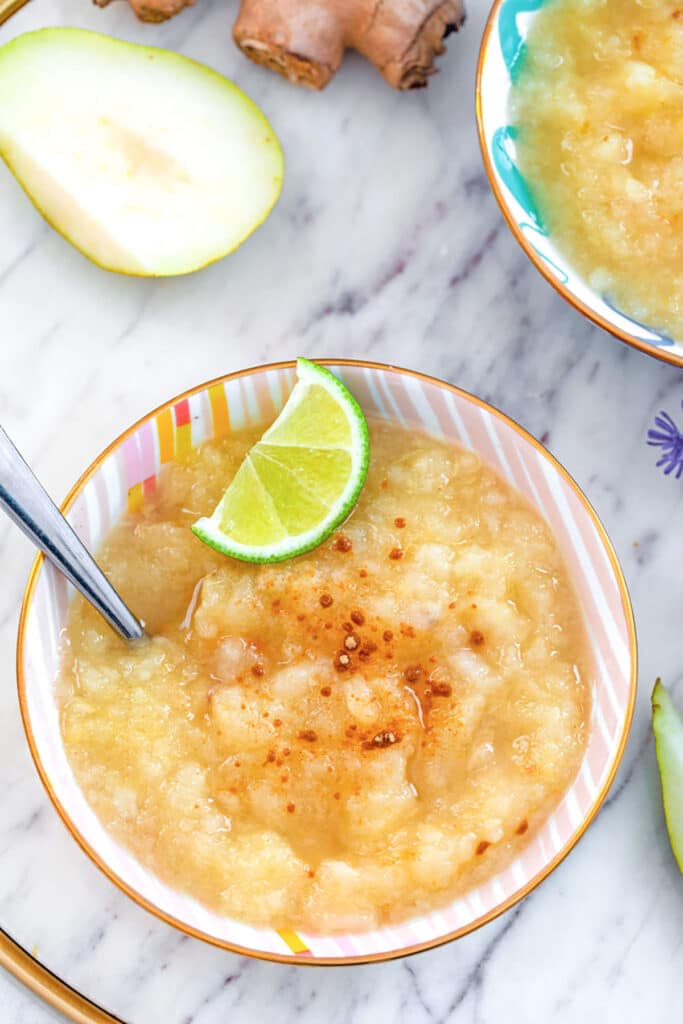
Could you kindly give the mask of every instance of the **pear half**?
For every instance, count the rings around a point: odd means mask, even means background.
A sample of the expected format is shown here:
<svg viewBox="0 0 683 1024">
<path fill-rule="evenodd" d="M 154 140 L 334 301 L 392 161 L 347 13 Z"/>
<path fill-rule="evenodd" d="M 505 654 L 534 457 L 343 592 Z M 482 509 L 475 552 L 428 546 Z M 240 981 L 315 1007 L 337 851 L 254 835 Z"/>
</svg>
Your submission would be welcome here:
<svg viewBox="0 0 683 1024">
<path fill-rule="evenodd" d="M 171 52 L 122 42 L 88 31 L 54 27 L 26 34 L 0 47 L 0 154 L 39 211 L 68 241 L 102 268 L 132 275 L 163 276 L 189 273 L 231 252 L 265 219 L 282 191 L 283 155 L 272 128 L 258 107 L 231 82 L 209 68 Z"/>
<path fill-rule="evenodd" d="M 652 694 L 652 717 L 658 763 L 660 771 L 663 801 L 666 821 L 673 852 L 680 869 L 683 873 L 683 720 L 666 689 L 658 678 Z"/>
</svg>

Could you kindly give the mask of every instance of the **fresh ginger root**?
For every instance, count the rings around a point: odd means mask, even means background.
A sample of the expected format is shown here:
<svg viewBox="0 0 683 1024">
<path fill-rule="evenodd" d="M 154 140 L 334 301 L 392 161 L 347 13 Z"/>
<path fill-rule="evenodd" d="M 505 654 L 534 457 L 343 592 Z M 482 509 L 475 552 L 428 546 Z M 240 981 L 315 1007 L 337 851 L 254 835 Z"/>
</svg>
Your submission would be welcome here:
<svg viewBox="0 0 683 1024">
<path fill-rule="evenodd" d="M 241 9 L 233 30 L 233 36 L 237 44 L 250 59 L 278 71 L 290 80 L 321 90 L 337 71 L 347 48 L 356 49 L 374 64 L 390 85 L 401 90 L 425 86 L 430 75 L 435 71 L 434 58 L 444 52 L 443 39 L 462 25 L 465 16 L 463 0 L 242 0 Z"/>
<path fill-rule="evenodd" d="M 144 22 L 158 23 L 169 19 L 188 6 L 193 6 L 196 0 L 129 0 L 131 8 L 139 19 Z M 104 7 L 108 5 L 111 0 L 92 0 L 97 6 Z"/>
<path fill-rule="evenodd" d="M 390 85 L 402 89 L 423 87 L 435 70 L 434 59 L 444 52 L 443 39 L 462 25 L 465 16 L 463 0 L 243 0 L 233 31 L 234 41 L 251 60 L 277 71 L 294 82 L 322 90 L 340 67 L 346 48 L 356 49 L 374 64 Z M 129 0 L 140 20 L 154 22 L 168 19 L 196 0 Z M 103 7 L 110 0 L 93 0 Z"/>
</svg>

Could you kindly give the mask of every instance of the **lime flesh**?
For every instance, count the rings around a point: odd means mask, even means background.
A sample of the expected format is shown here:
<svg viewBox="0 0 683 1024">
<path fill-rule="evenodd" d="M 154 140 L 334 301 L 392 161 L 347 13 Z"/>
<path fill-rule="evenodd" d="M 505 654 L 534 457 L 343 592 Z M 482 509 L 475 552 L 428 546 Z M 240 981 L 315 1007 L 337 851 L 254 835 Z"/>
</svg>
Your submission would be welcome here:
<svg viewBox="0 0 683 1024">
<path fill-rule="evenodd" d="M 665 816 L 673 853 L 680 869 L 683 873 L 683 721 L 667 690 L 658 678 L 652 694 L 652 717 L 657 757 L 660 773 Z"/>
<path fill-rule="evenodd" d="M 340 380 L 322 366 L 300 358 L 297 362 L 297 383 L 280 415 L 246 457 L 211 517 L 201 519 L 191 528 L 201 540 L 225 554 L 237 559 L 254 562 L 279 561 L 305 552 L 319 545 L 349 514 L 355 505 L 367 475 L 369 456 L 369 441 L 366 421 L 358 404 Z"/>
</svg>

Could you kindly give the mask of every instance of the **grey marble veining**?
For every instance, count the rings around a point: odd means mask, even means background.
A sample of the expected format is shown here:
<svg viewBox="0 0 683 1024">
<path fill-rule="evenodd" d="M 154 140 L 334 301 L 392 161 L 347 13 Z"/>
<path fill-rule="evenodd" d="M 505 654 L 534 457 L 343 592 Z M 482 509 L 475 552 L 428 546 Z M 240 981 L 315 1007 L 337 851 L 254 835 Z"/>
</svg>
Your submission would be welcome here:
<svg viewBox="0 0 683 1024">
<path fill-rule="evenodd" d="M 98 12 L 82 1 L 36 0 L 0 31 L 0 41 L 35 25 L 68 22 L 179 49 L 232 75 L 266 109 L 285 145 L 286 178 L 283 196 L 268 222 L 235 255 L 189 278 L 147 282 L 108 275 L 94 268 L 44 225 L 4 168 L 0 168 L 0 409 L 3 423 L 55 497 L 60 498 L 85 466 L 113 436 L 150 408 L 191 384 L 248 364 L 297 355 L 368 356 L 440 375 L 492 401 L 545 441 L 586 491 L 612 536 L 632 591 L 640 640 L 641 681 L 634 727 L 621 770 L 603 811 L 578 847 L 542 886 L 509 914 L 457 943 L 407 960 L 362 968 L 305 970 L 245 960 L 182 937 L 131 903 L 78 850 L 47 801 L 28 755 L 17 708 L 13 662 L 18 606 L 33 553 L 14 527 L 0 521 L 0 665 L 0 923 L 48 966 L 131 1024 L 209 1024 L 271 1020 L 284 1024 L 492 1024 L 508 1018 L 525 1024 L 664 1021 L 681 1003 L 683 884 L 666 842 L 648 714 L 650 684 L 660 673 L 683 701 L 683 657 L 679 644 L 682 598 L 681 482 L 662 476 L 644 439 L 652 417 L 661 407 L 682 418 L 683 373 L 621 345 L 574 313 L 533 270 L 505 227 L 482 171 L 473 118 L 474 67 L 487 4 L 471 0 L 469 19 L 427 92 L 397 95 L 353 55 L 325 94 L 308 94 L 244 62 L 228 38 L 235 6 L 206 0 L 165 26 L 139 27 L 122 3 Z M 0 976 L 0 1018 L 4 1024 L 43 1024 L 54 1017 L 6 977 Z"/>
</svg>

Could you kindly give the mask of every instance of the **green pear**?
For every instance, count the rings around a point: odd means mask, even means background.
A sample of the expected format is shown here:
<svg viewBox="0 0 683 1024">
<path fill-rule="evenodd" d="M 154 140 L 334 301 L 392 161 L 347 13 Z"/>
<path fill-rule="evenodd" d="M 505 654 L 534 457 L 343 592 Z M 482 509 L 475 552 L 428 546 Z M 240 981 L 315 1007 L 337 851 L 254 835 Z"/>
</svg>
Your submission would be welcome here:
<svg viewBox="0 0 683 1024">
<path fill-rule="evenodd" d="M 207 67 L 171 52 L 122 42 L 91 32 L 66 28 L 51 28 L 25 34 L 0 47 L 0 154 L 34 204 L 53 227 L 86 256 L 105 269 L 133 275 L 160 276 L 184 274 L 205 266 L 235 249 L 268 215 L 282 190 L 283 158 L 279 142 L 262 111 L 231 82 Z"/>
<path fill-rule="evenodd" d="M 683 719 L 677 710 L 667 690 L 658 678 L 652 694 L 652 716 L 657 758 L 659 766 L 665 815 L 672 848 L 679 867 L 683 873 Z"/>
</svg>

